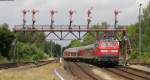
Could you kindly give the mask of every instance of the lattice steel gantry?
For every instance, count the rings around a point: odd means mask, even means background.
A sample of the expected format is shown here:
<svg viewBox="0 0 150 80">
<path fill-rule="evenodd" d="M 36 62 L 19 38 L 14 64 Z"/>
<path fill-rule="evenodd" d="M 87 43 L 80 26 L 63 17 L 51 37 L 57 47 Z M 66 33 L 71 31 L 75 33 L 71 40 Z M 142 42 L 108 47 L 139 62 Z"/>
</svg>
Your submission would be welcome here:
<svg viewBox="0 0 150 80">
<path fill-rule="evenodd" d="M 69 25 L 53 25 L 53 27 L 49 27 L 52 25 L 34 25 L 34 28 L 32 28 L 32 25 L 26 25 L 24 26 L 25 28 L 24 27 L 23 29 L 23 25 L 15 25 L 14 32 L 49 32 L 49 34 L 46 36 L 49 37 L 47 36 L 50 35 L 52 32 L 58 39 L 63 40 L 64 40 L 67 35 L 71 34 L 75 37 L 77 38 L 75 39 L 81 39 L 81 32 L 89 33 L 94 32 L 111 32 L 109 31 L 116 32 L 127 32 L 127 29 L 126 28 L 122 29 L 101 29 L 101 27 L 96 29 L 89 28 L 88 30 L 87 25 L 72 25 L 70 30 Z M 63 34 L 65 33 L 67 32 L 67 33 L 64 37 Z M 59 31 L 60 35 L 56 34 L 57 31 L 57 34 Z M 78 33 L 79 34 L 75 34 L 74 32 Z"/>
<path fill-rule="evenodd" d="M 26 10 L 24 9 L 22 13 L 23 13 L 23 24 L 21 25 L 15 25 L 14 30 L 13 28 L 14 32 L 49 32 L 48 35 L 46 35 L 47 38 L 50 34 L 54 34 L 59 40 L 64 40 L 66 36 L 69 36 L 67 35 L 71 34 L 77 39 L 81 39 L 82 36 L 81 35 L 82 32 L 86 33 L 97 32 L 95 33 L 102 32 L 112 31 L 115 32 L 126 32 L 127 30 L 127 29 L 123 27 L 124 28 L 118 29 L 115 27 L 116 29 L 102 29 L 101 27 L 94 29 L 90 27 L 94 26 L 95 25 L 90 25 L 92 16 L 91 17 L 92 9 L 94 8 L 90 8 L 89 10 L 88 8 L 87 15 L 87 25 L 73 25 L 73 14 L 77 12 L 74 10 L 69 10 L 69 21 L 68 25 L 55 25 L 54 22 L 55 22 L 54 19 L 54 14 L 59 12 L 55 10 L 50 10 L 50 17 L 51 17 L 50 21 L 50 25 L 35 25 L 36 21 L 35 16 L 39 10 L 36 10 L 34 9 L 30 11 L 31 10 Z M 32 16 L 32 25 L 26 25 L 26 14 L 28 13 L 31 12 Z M 116 17 L 118 15 L 115 15 L 115 21 L 117 20 Z M 118 24 L 116 22 L 115 26 Z M 59 35 L 60 34 L 55 34 L 57 33 L 56 32 L 61 34 Z M 66 32 L 68 34 L 65 34 Z M 64 33 L 65 35 L 63 36 Z M 95 34 L 94 36 L 96 37 Z M 122 27 L 121 25 L 120 27 Z"/>
</svg>

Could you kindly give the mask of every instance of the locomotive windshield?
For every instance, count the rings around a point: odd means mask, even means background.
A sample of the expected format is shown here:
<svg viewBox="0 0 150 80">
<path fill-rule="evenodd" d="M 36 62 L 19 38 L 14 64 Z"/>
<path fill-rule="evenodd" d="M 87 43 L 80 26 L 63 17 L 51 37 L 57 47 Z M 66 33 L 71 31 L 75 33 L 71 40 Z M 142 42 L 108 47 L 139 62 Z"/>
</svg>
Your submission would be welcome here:
<svg viewBox="0 0 150 80">
<path fill-rule="evenodd" d="M 118 41 L 102 41 L 101 43 L 101 47 L 114 47 L 118 46 Z"/>
</svg>

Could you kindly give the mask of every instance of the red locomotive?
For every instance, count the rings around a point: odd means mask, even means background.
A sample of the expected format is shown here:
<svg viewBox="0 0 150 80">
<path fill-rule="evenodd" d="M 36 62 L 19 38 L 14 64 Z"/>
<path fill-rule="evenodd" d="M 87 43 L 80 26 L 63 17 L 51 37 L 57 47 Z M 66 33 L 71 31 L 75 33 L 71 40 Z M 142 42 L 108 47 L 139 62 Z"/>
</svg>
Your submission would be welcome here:
<svg viewBox="0 0 150 80">
<path fill-rule="evenodd" d="M 119 53 L 120 48 L 120 44 L 118 40 L 116 39 L 113 38 L 115 37 L 107 37 L 104 35 L 103 34 L 103 38 L 95 42 L 97 43 L 86 46 L 81 47 L 69 48 L 65 50 L 64 49 L 64 53 L 63 55 L 64 59 L 69 60 L 80 60 L 89 61 L 91 62 L 105 64 L 105 63 L 107 64 L 111 64 L 109 63 L 117 65 L 119 61 L 119 57 L 120 51 Z"/>
</svg>

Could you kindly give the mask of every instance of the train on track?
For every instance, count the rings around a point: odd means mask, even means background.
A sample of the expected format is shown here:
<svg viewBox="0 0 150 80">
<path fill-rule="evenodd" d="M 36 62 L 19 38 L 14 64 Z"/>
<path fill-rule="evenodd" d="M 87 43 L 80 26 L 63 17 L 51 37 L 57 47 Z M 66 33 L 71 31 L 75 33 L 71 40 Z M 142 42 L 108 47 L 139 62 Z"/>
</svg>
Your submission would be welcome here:
<svg viewBox="0 0 150 80">
<path fill-rule="evenodd" d="M 67 60 L 77 61 L 81 60 L 79 61 L 84 61 L 100 64 L 107 64 L 118 65 L 119 61 L 120 49 L 120 41 L 114 38 L 114 36 L 107 36 L 105 32 L 103 35 L 103 38 L 99 39 L 101 40 L 98 40 L 93 44 L 87 46 L 77 47 L 65 49 L 63 55 L 64 59 Z M 109 35 L 111 34 L 113 33 L 109 33 Z"/>
</svg>

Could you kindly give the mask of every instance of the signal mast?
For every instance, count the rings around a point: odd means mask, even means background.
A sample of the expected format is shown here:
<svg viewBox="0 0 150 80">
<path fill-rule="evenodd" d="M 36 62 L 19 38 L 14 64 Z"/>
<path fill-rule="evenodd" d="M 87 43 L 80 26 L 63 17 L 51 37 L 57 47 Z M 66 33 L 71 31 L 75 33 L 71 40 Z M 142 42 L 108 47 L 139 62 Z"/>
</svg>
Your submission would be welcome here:
<svg viewBox="0 0 150 80">
<path fill-rule="evenodd" d="M 117 28 L 118 20 L 117 21 L 118 17 L 118 14 L 122 12 L 120 11 L 115 10 L 114 13 L 115 17 L 115 21 L 114 28 L 116 29 Z"/>
<path fill-rule="evenodd" d="M 32 12 L 32 27 L 34 30 L 35 21 L 36 23 L 35 17 L 36 13 L 40 11 L 38 10 L 33 9 Z"/>
<path fill-rule="evenodd" d="M 89 29 L 89 24 L 90 26 L 92 16 L 91 15 L 92 12 L 91 12 L 93 8 L 91 7 L 92 8 L 88 9 L 87 14 L 87 29 Z"/>
<path fill-rule="evenodd" d="M 52 10 L 50 11 L 51 17 L 50 29 L 53 29 L 54 21 L 54 14 L 58 12 L 59 11 Z"/>
<path fill-rule="evenodd" d="M 22 12 L 23 14 L 23 28 L 25 28 L 26 22 L 26 14 L 31 11 L 27 10 L 24 9 Z"/>
<path fill-rule="evenodd" d="M 75 13 L 77 12 L 73 10 L 69 10 L 69 29 L 72 29 L 72 27 L 71 27 L 73 22 L 72 18 L 74 13 Z"/>
</svg>

